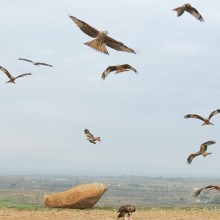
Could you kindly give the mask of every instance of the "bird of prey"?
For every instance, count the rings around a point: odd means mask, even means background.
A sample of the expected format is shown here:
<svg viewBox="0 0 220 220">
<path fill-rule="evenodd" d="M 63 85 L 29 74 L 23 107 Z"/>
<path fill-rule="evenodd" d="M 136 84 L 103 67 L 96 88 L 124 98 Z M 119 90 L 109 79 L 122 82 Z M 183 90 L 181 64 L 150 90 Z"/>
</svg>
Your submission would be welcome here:
<svg viewBox="0 0 220 220">
<path fill-rule="evenodd" d="M 84 133 L 86 134 L 87 138 L 85 138 L 91 142 L 91 143 L 96 144 L 96 141 L 100 141 L 101 143 L 100 137 L 94 137 L 87 128 L 86 130 L 85 128 Z"/>
<path fill-rule="evenodd" d="M 209 116 L 207 119 L 200 116 L 201 115 L 192 114 L 188 114 L 183 117 L 187 119 L 190 118 L 196 118 L 201 120 L 205 122 L 201 125 L 214 125 L 214 124 L 210 122 L 210 119 L 215 115 L 219 113 L 220 113 L 220 109 L 216 109 L 218 110 L 213 111 Z"/>
<path fill-rule="evenodd" d="M 71 16 L 69 16 L 78 27 L 86 34 L 93 38 L 96 38 L 93 40 L 85 43 L 85 44 L 98 51 L 108 55 L 109 54 L 107 50 L 106 46 L 110 47 L 116 50 L 131 53 L 136 53 L 134 50 L 124 45 L 123 43 L 116 40 L 106 35 L 109 33 L 106 31 L 99 31 L 94 28 L 83 21 L 80 20 L 75 17 Z"/>
<path fill-rule="evenodd" d="M 135 206 L 131 205 L 123 205 L 119 208 L 118 212 L 119 212 L 118 218 L 124 218 L 127 212 L 127 217 L 130 217 L 133 211 L 134 213 L 136 210 Z"/>
<path fill-rule="evenodd" d="M 220 191 L 220 185 L 211 185 L 201 188 L 195 192 L 194 196 L 197 197 L 199 195 L 201 195 L 199 194 L 207 190 L 213 190 L 214 189 Z"/>
<path fill-rule="evenodd" d="M 204 19 L 201 15 L 195 8 L 190 5 L 192 4 L 187 3 L 177 8 L 171 10 L 173 10 L 177 12 L 177 16 L 179 17 L 180 16 L 186 11 L 188 12 L 200 21 L 203 22 L 204 20 Z"/>
<path fill-rule="evenodd" d="M 190 164 L 191 164 L 191 163 L 194 158 L 195 157 L 201 155 L 203 155 L 205 157 L 211 154 L 212 153 L 206 152 L 208 146 L 217 143 L 214 141 L 208 141 L 204 143 L 200 146 L 200 150 L 197 152 L 190 155 L 187 159 L 187 163 Z"/>
<path fill-rule="evenodd" d="M 9 79 L 10 80 L 5 83 L 14 83 L 15 85 L 15 81 L 17 78 L 29 75 L 31 75 L 31 73 L 26 73 L 19 75 L 15 77 L 14 77 L 4 68 L 0 66 L 0 68 L 8 77 Z"/>
<path fill-rule="evenodd" d="M 46 66 L 53 67 L 52 65 L 45 63 L 32 61 L 32 60 L 21 58 L 18 59 L 21 60 L 25 61 L 30 62 L 37 66 L 42 65 Z"/>
<path fill-rule="evenodd" d="M 102 74 L 101 78 L 104 80 L 110 72 L 116 71 L 115 74 L 131 70 L 135 72 L 136 74 L 137 72 L 137 70 L 128 64 L 125 64 L 121 65 L 109 66 Z"/>
</svg>

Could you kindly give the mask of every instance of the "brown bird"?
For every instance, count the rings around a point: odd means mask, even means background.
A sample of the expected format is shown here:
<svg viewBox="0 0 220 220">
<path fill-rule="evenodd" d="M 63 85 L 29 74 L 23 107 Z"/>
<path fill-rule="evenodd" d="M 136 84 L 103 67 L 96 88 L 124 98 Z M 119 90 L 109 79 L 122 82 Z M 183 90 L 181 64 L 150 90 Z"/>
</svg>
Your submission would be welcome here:
<svg viewBox="0 0 220 220">
<path fill-rule="evenodd" d="M 80 29 L 85 33 L 91 37 L 95 39 L 86 43 L 85 44 L 96 50 L 105 54 L 109 54 L 107 50 L 106 46 L 110 47 L 116 50 L 131 53 L 136 53 L 133 49 L 129 48 L 122 43 L 106 35 L 109 33 L 106 31 L 99 31 L 94 28 L 83 21 L 80 20 L 75 17 L 71 16 L 69 16 Z"/>
<path fill-rule="evenodd" d="M 206 152 L 208 146 L 217 143 L 214 141 L 208 141 L 204 143 L 200 146 L 200 151 L 197 152 L 190 155 L 187 159 L 187 163 L 190 164 L 191 164 L 191 163 L 194 158 L 195 157 L 201 155 L 203 155 L 205 157 L 211 154 L 211 153 Z"/>
<path fill-rule="evenodd" d="M 191 4 L 187 3 L 177 8 L 171 10 L 173 10 L 177 12 L 177 16 L 179 17 L 180 16 L 186 11 L 188 12 L 200 21 L 203 22 L 204 20 L 200 13 L 193 7 L 192 8 Z"/>
<path fill-rule="evenodd" d="M 123 205 L 119 208 L 118 212 L 119 212 L 118 218 L 124 218 L 127 212 L 127 217 L 130 217 L 133 211 L 134 213 L 136 210 L 135 206 L 131 205 Z"/>
<path fill-rule="evenodd" d="M 214 189 L 220 191 L 220 185 L 211 185 L 204 187 L 196 191 L 194 195 L 196 197 L 199 195 L 201 195 L 199 194 L 207 190 L 213 190 Z"/>
<path fill-rule="evenodd" d="M 102 74 L 101 78 L 104 80 L 110 72 L 116 71 L 115 74 L 131 70 L 135 72 L 136 74 L 137 72 L 137 70 L 128 64 L 125 64 L 121 65 L 109 66 Z"/>
<path fill-rule="evenodd" d="M 0 68 L 8 77 L 9 79 L 10 80 L 5 83 L 14 83 L 15 85 L 15 80 L 20 77 L 26 76 L 29 75 L 33 75 L 30 73 L 26 73 L 19 75 L 15 77 L 14 77 L 4 68 L 0 66 Z"/>
<path fill-rule="evenodd" d="M 85 128 L 84 133 L 86 134 L 87 138 L 85 138 L 91 142 L 91 143 L 96 144 L 96 141 L 100 141 L 101 143 L 100 137 L 94 137 L 87 128 L 86 130 Z"/>
<path fill-rule="evenodd" d="M 220 113 L 220 109 L 216 109 L 218 110 L 213 111 L 209 116 L 207 119 L 200 116 L 201 115 L 193 114 L 189 114 L 184 116 L 184 118 L 187 118 L 185 119 L 190 118 L 196 118 L 201 120 L 205 122 L 201 125 L 214 125 L 214 124 L 210 122 L 210 119 L 215 115 L 219 113 Z"/>
<path fill-rule="evenodd" d="M 22 58 L 17 59 L 20 60 L 21 60 L 25 61 L 30 62 L 37 66 L 42 65 L 46 66 L 53 67 L 52 65 L 46 63 L 38 62 L 37 62 L 30 60 Z"/>
</svg>

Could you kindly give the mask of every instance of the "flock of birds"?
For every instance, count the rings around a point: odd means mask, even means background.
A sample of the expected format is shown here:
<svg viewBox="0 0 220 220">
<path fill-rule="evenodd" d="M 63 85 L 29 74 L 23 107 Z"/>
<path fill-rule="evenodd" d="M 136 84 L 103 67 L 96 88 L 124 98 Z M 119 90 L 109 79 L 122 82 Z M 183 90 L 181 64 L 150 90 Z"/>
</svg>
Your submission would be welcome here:
<svg viewBox="0 0 220 220">
<path fill-rule="evenodd" d="M 69 16 L 70 18 L 80 29 L 82 31 L 89 36 L 95 39 L 84 44 L 99 52 L 109 55 L 108 51 L 106 47 L 107 46 L 118 51 L 122 51 L 124 52 L 136 54 L 136 53 L 133 49 L 128 47 L 123 43 L 112 38 L 108 36 L 108 31 L 99 31 L 85 22 L 80 20 L 73 16 Z M 173 9 L 173 11 L 176 11 L 178 17 L 182 15 L 186 11 L 192 15 L 201 22 L 205 21 L 200 13 L 191 4 L 187 3 L 179 7 Z M 110 73 L 115 71 L 115 74 L 125 72 L 130 70 L 134 72 L 134 73 L 138 73 L 135 68 L 128 64 L 124 64 L 120 65 L 110 66 L 102 73 L 101 78 L 104 80 L 108 75 Z M 207 141 L 200 146 L 200 150 L 197 152 L 189 155 L 187 161 L 190 165 L 192 161 L 196 156 L 202 155 L 205 157 L 211 153 L 206 152 L 208 146 L 217 143 L 214 141 Z M 119 212 L 118 218 L 125 218 L 127 213 L 127 218 L 131 220 L 131 214 L 137 210 L 133 205 L 124 205 L 119 208 L 118 212 Z M 195 114 L 189 114 L 185 116 L 186 119 L 190 118 L 194 118 L 199 119 L 203 121 L 203 125 L 213 125 L 209 120 L 216 114 L 220 113 L 220 108 L 211 113 L 207 119 Z M 1 71 L 3 71 L 9 79 L 6 83 L 15 83 L 15 80 L 21 77 L 28 76 L 32 73 L 26 73 L 16 76 L 11 75 L 9 71 L 4 68 L 5 67 L 0 66 Z M 101 142 L 100 137 L 96 137 L 87 129 L 85 129 L 84 132 L 86 136 L 88 141 L 94 144 L 98 141 Z M 210 190 L 214 189 L 220 191 L 220 185 L 217 186 L 211 185 L 202 188 L 195 192 L 195 197 L 206 190 Z M 19 60 L 29 62 L 37 66 L 43 65 L 44 66 L 53 67 L 52 65 L 45 63 L 41 62 L 37 62 L 27 59 L 23 58 L 19 58 Z"/>
</svg>

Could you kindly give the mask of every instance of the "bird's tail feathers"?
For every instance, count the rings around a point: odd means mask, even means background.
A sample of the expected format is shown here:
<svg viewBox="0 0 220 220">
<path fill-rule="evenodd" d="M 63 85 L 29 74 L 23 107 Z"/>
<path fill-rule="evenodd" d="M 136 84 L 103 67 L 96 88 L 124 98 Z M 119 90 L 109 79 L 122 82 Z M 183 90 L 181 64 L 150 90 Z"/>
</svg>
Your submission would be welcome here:
<svg viewBox="0 0 220 220">
<path fill-rule="evenodd" d="M 108 55 L 109 54 L 105 45 L 103 42 L 97 39 L 95 39 L 91 41 L 84 43 L 88 46 L 89 46 L 94 49 L 98 51 Z"/>
<path fill-rule="evenodd" d="M 213 153 L 208 152 L 204 152 L 203 155 L 205 157 Z"/>
<path fill-rule="evenodd" d="M 95 140 L 101 142 L 101 141 L 100 137 L 95 137 Z"/>
</svg>

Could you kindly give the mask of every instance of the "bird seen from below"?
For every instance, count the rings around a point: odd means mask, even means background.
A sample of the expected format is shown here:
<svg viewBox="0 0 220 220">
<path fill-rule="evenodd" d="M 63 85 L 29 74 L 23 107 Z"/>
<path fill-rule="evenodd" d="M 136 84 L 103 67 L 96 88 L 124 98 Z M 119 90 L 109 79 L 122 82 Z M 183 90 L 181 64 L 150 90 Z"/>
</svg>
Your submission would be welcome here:
<svg viewBox="0 0 220 220">
<path fill-rule="evenodd" d="M 46 63 L 38 62 L 33 61 L 28 59 L 22 58 L 17 59 L 20 60 L 30 62 L 35 65 L 38 66 L 42 65 L 46 66 L 53 67 L 52 65 Z"/>
<path fill-rule="evenodd" d="M 0 68 L 8 77 L 9 79 L 10 80 L 5 83 L 14 83 L 15 85 L 15 80 L 18 78 L 29 75 L 33 75 L 30 73 L 26 73 L 19 75 L 15 77 L 14 77 L 4 68 L 0 66 Z"/>
<path fill-rule="evenodd" d="M 85 128 L 84 133 L 86 134 L 87 138 L 85 139 L 90 140 L 88 141 L 94 144 L 96 144 L 97 141 L 101 142 L 101 141 L 100 137 L 94 137 L 87 128 L 86 130 Z"/>
<path fill-rule="evenodd" d="M 131 205 L 123 205 L 119 208 L 118 212 L 119 212 L 118 218 L 124 218 L 127 213 L 127 217 L 130 217 L 133 211 L 134 213 L 136 210 L 135 206 Z"/>
<path fill-rule="evenodd" d="M 69 16 L 73 21 L 81 30 L 82 31 L 88 35 L 93 38 L 96 38 L 93 40 L 85 43 L 85 44 L 98 51 L 108 55 L 109 54 L 107 50 L 106 46 L 110 47 L 116 50 L 135 54 L 136 52 L 132 49 L 124 45 L 123 43 L 116 40 L 106 35 L 109 33 L 106 31 L 99 31 L 94 28 L 83 21 L 80 20 L 75 17 L 71 16 Z"/>
<path fill-rule="evenodd" d="M 203 193 L 204 191 L 215 190 L 213 189 L 220 191 L 220 185 L 211 185 L 201 188 L 195 192 L 194 196 L 196 197 L 200 195 L 200 193 Z"/>
<path fill-rule="evenodd" d="M 121 65 L 109 66 L 102 74 L 101 78 L 104 80 L 110 72 L 116 71 L 115 74 L 131 70 L 135 72 L 136 74 L 137 72 L 137 70 L 128 64 L 125 64 Z"/>
<path fill-rule="evenodd" d="M 213 111 L 209 116 L 208 118 L 204 118 L 199 115 L 195 114 L 188 114 L 183 117 L 187 119 L 190 118 L 196 118 L 201 120 L 205 122 L 201 125 L 203 126 L 204 125 L 214 125 L 214 124 L 210 122 L 210 119 L 215 115 L 219 113 L 220 113 L 220 109 L 216 109 L 218 110 Z"/>
<path fill-rule="evenodd" d="M 190 155 L 187 159 L 187 163 L 190 164 L 191 164 L 191 163 L 194 158 L 195 157 L 201 155 L 203 155 L 205 157 L 211 154 L 212 153 L 206 152 L 208 146 L 217 143 L 214 141 L 208 141 L 204 143 L 200 146 L 200 150 L 197 152 Z"/>
<path fill-rule="evenodd" d="M 178 18 L 180 16 L 186 11 L 192 15 L 200 21 L 203 22 L 204 20 L 204 19 L 201 15 L 195 8 L 190 5 L 192 4 L 187 3 L 185 4 L 184 4 L 181 6 L 174 9 L 171 9 L 177 12 L 177 13 Z"/>
</svg>

